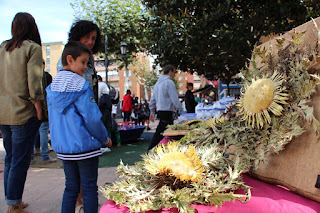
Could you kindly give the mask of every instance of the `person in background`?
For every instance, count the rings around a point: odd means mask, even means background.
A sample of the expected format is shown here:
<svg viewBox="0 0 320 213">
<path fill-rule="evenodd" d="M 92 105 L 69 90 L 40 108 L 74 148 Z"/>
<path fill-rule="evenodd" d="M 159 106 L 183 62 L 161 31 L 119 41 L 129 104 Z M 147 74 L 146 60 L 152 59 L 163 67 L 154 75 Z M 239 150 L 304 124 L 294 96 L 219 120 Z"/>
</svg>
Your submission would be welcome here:
<svg viewBox="0 0 320 213">
<path fill-rule="evenodd" d="M 123 101 L 121 110 L 124 114 L 124 115 L 123 121 L 125 122 L 126 121 L 130 121 L 130 118 L 133 107 L 132 101 L 131 92 L 130 90 L 127 90 L 126 94 L 123 98 Z"/>
<path fill-rule="evenodd" d="M 103 94 L 109 94 L 109 89 L 108 85 L 104 82 L 102 81 L 102 77 L 99 75 L 97 75 L 98 83 L 98 101 L 100 100 Z"/>
<path fill-rule="evenodd" d="M 112 106 L 112 113 L 113 119 L 115 119 L 117 114 L 117 106 L 118 105 L 114 104 Z"/>
<path fill-rule="evenodd" d="M 98 104 L 99 108 L 102 114 L 102 121 L 104 124 L 109 133 L 110 136 L 111 134 L 111 117 L 112 103 L 111 99 L 109 95 L 109 89 L 108 85 L 104 82 L 102 82 L 102 78 L 99 74 L 98 77 L 98 83 L 99 87 L 98 94 L 99 94 L 98 101 L 99 99 Z"/>
<path fill-rule="evenodd" d="M 135 98 L 137 98 L 134 91 L 133 93 L 132 91 L 131 95 L 132 99 L 132 105 L 134 106 L 135 103 L 137 103 L 137 99 Z"/>
<path fill-rule="evenodd" d="M 140 103 L 139 106 L 140 111 L 139 109 L 138 120 L 138 124 L 140 125 L 144 125 L 145 121 L 146 114 L 145 113 L 144 104 Z"/>
<path fill-rule="evenodd" d="M 83 76 L 89 83 L 91 88 L 92 88 L 95 96 L 94 95 L 97 104 L 98 102 L 98 84 L 97 73 L 95 69 L 94 62 L 93 54 L 97 53 L 98 52 L 101 45 L 101 35 L 100 30 L 96 24 L 91 21 L 83 20 L 79 20 L 72 24 L 70 31 L 69 32 L 69 37 L 68 41 L 79 41 L 87 46 L 92 52 L 89 57 L 89 62 L 88 60 L 87 68 Z M 63 69 L 61 58 L 60 58 L 57 64 L 57 73 L 61 70 Z"/>
<path fill-rule="evenodd" d="M 149 107 L 151 112 L 150 117 L 150 121 L 154 122 L 155 112 L 155 106 L 157 106 L 157 115 L 160 120 L 155 133 L 149 146 L 148 149 L 149 150 L 156 146 L 163 138 L 162 133 L 166 129 L 167 125 L 173 124 L 173 115 L 174 111 L 178 109 L 182 109 L 182 106 L 179 100 L 178 94 L 175 85 L 173 81 L 176 72 L 175 67 L 171 65 L 166 65 L 163 70 L 163 75 L 160 75 L 154 87 L 153 91 L 153 95 L 150 101 Z"/>
<path fill-rule="evenodd" d="M 94 99 L 94 94 L 88 82 L 82 77 L 87 68 L 87 63 L 91 53 L 87 46 L 80 42 L 71 41 L 66 44 L 62 54 L 62 59 L 63 69 L 56 76 L 50 86 L 46 89 L 49 115 L 50 129 L 52 147 L 57 154 L 58 158 L 63 161 L 65 176 L 65 190 L 63 196 L 61 212 L 66 213 L 75 212 L 76 201 L 80 190 L 80 184 L 82 187 L 84 212 L 98 212 L 98 203 L 97 182 L 99 157 L 102 153 L 100 149 L 103 145 L 110 147 L 112 144 L 107 131 L 101 120 L 102 115 Z"/>
<path fill-rule="evenodd" d="M 49 126 L 48 119 L 43 118 L 43 119 L 38 132 L 37 135 L 35 145 L 36 151 L 38 151 L 41 156 L 42 162 L 42 164 L 48 164 L 56 162 L 58 160 L 55 158 L 50 158 L 49 153 L 50 151 L 48 146 L 49 142 L 48 135 Z M 43 84 L 44 85 L 49 85 L 52 81 L 52 77 L 49 73 L 44 71 L 45 82 L 47 83 Z"/>
<path fill-rule="evenodd" d="M 131 115 L 132 121 L 136 124 L 134 125 L 138 125 L 140 111 L 139 106 L 138 104 L 134 104 L 134 105 Z"/>
<path fill-rule="evenodd" d="M 41 40 L 37 25 L 33 16 L 28 13 L 17 13 L 13 20 L 11 30 L 12 38 L 2 43 L 0 47 L 0 109 L 0 130 L 2 134 L 4 147 L 6 151 L 3 179 L 5 197 L 8 208 L 7 212 L 12 213 L 28 213 L 24 208 L 29 204 L 22 202 L 22 196 L 31 159 L 31 154 L 33 150 L 35 138 L 42 120 L 42 110 L 43 92 L 42 88 L 43 66 L 43 62 L 41 44 Z"/>
<path fill-rule="evenodd" d="M 146 101 L 144 104 L 144 109 L 145 119 L 144 117 L 146 125 L 147 126 L 147 130 L 151 130 L 150 125 L 149 127 L 149 123 L 150 111 L 148 102 Z"/>
<path fill-rule="evenodd" d="M 140 103 L 139 102 L 139 101 L 138 97 L 134 97 L 132 102 L 133 106 Z"/>
<path fill-rule="evenodd" d="M 187 90 L 185 96 L 185 104 L 187 112 L 188 113 L 195 113 L 195 108 L 197 104 L 197 101 L 196 103 L 195 98 L 192 91 L 193 89 L 193 83 L 187 83 Z"/>
<path fill-rule="evenodd" d="M 197 104 L 205 102 L 204 101 L 202 97 L 202 94 L 200 93 L 199 92 L 195 98 L 195 102 L 196 100 Z"/>
<path fill-rule="evenodd" d="M 111 137 L 112 125 L 112 116 L 111 118 L 112 103 L 111 99 L 109 95 L 109 89 L 108 85 L 104 82 L 103 83 L 102 78 L 99 74 L 98 77 L 98 84 L 99 88 L 98 92 L 99 96 L 98 98 L 99 100 L 98 105 L 100 110 L 102 114 L 102 121 L 108 132 L 108 136 L 109 134 Z M 102 147 L 101 150 L 103 152 L 110 152 L 111 150 L 110 148 L 106 147 Z"/>
</svg>

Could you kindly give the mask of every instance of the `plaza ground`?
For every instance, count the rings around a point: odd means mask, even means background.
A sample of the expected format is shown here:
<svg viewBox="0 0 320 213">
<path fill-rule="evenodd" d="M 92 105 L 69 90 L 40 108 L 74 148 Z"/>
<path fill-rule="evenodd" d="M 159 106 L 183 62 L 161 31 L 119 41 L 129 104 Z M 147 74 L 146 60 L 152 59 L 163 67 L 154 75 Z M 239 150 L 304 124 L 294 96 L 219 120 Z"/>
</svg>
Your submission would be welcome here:
<svg viewBox="0 0 320 213">
<path fill-rule="evenodd" d="M 48 168 L 30 167 L 27 178 L 24 192 L 23 197 L 23 201 L 29 203 L 29 206 L 25 209 L 31 213 L 57 213 L 61 212 L 61 205 L 64 188 L 64 182 L 65 182 L 63 169 L 59 168 Z M 7 209 L 7 206 L 5 202 L 3 184 L 3 171 L 4 163 L 5 151 L 3 147 L 3 142 L 1 137 L 0 142 L 0 213 L 5 213 Z M 114 173 L 116 172 L 116 167 L 105 167 L 103 168 L 99 168 L 98 186 L 103 186 L 106 182 L 110 183 L 118 180 L 118 175 Z M 145 131 L 142 135 L 142 139 L 145 135 L 145 133 L 149 134 L 144 141 L 146 143 L 150 143 L 150 133 L 154 133 L 154 132 L 158 123 L 159 122 L 150 123 L 151 130 Z M 101 207 L 107 200 L 99 191 L 99 203 Z M 108 155 L 108 152 L 103 155 Z"/>
</svg>

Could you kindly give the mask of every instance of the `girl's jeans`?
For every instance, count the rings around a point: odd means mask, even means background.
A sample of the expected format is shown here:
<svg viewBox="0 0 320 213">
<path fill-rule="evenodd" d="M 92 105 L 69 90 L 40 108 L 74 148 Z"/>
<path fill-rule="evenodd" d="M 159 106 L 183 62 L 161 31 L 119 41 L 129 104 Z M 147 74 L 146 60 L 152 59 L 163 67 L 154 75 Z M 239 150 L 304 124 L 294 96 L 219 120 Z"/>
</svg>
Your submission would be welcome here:
<svg viewBox="0 0 320 213">
<path fill-rule="evenodd" d="M 3 142 L 6 152 L 4 174 L 4 182 L 5 196 L 7 205 L 16 205 L 21 203 L 27 174 L 31 159 L 31 155 L 33 148 L 35 138 L 41 123 L 36 117 L 30 119 L 26 124 L 22 125 L 0 125 L 0 129 L 2 133 L 3 137 Z"/>
<path fill-rule="evenodd" d="M 65 185 L 65 190 L 63 195 L 62 208 L 61 213 L 68 213 L 75 211 L 76 200 L 78 196 L 80 189 L 80 185 L 82 186 L 83 198 L 83 204 L 84 212 L 89 213 L 98 213 L 98 195 L 97 191 L 98 189 L 97 185 L 98 169 L 99 157 L 94 157 L 89 159 L 81 160 L 63 160 L 65 176 L 66 180 Z"/>
</svg>

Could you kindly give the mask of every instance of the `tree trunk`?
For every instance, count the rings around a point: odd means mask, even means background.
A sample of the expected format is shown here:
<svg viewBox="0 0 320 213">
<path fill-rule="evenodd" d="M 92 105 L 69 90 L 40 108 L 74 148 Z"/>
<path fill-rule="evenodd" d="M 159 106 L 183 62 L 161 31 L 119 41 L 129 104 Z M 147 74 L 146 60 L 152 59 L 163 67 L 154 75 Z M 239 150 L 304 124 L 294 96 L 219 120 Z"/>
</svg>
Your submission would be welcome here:
<svg viewBox="0 0 320 213">
<path fill-rule="evenodd" d="M 149 99 L 148 90 L 146 86 L 144 86 L 145 94 L 145 101 L 149 101 Z"/>
</svg>

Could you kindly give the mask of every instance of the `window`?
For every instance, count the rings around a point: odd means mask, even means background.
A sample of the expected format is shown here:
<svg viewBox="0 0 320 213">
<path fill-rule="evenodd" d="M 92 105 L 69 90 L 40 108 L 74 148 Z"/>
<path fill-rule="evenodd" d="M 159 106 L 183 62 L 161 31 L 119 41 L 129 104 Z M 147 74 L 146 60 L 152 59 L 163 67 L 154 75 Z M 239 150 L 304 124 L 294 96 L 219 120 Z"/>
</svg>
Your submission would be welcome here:
<svg viewBox="0 0 320 213">
<path fill-rule="evenodd" d="M 108 76 L 115 76 L 113 77 L 118 76 L 119 76 L 119 74 L 117 70 L 111 70 L 113 71 L 108 71 Z"/>
<path fill-rule="evenodd" d="M 180 90 L 179 93 L 181 95 L 183 95 L 183 90 Z"/>
<path fill-rule="evenodd" d="M 113 88 L 118 88 L 119 87 L 118 82 L 109 82 L 109 85 L 115 87 Z"/>
<path fill-rule="evenodd" d="M 49 45 L 47 46 L 46 47 L 46 61 L 45 59 L 46 71 L 49 72 L 50 72 L 50 51 L 51 49 Z"/>
<path fill-rule="evenodd" d="M 50 66 L 50 57 L 48 58 L 46 58 L 46 62 L 45 62 L 47 66 Z"/>
<path fill-rule="evenodd" d="M 185 78 L 186 82 L 188 80 L 188 76 L 186 76 Z"/>
<path fill-rule="evenodd" d="M 179 88 L 182 88 L 183 87 L 183 83 L 179 83 Z"/>
<path fill-rule="evenodd" d="M 181 76 L 177 79 L 180 81 L 182 81 L 182 76 Z"/>
<path fill-rule="evenodd" d="M 132 76 L 131 70 L 129 70 L 129 77 Z"/>
<path fill-rule="evenodd" d="M 194 83 L 200 83 L 200 79 L 194 79 Z"/>
<path fill-rule="evenodd" d="M 46 46 L 46 54 L 47 56 L 50 55 L 50 46 Z"/>
<path fill-rule="evenodd" d="M 132 87 L 132 83 L 133 82 L 129 81 L 129 87 Z"/>
<path fill-rule="evenodd" d="M 194 74 L 194 82 L 196 83 L 200 83 L 200 79 L 199 76 L 195 76 Z"/>
</svg>

